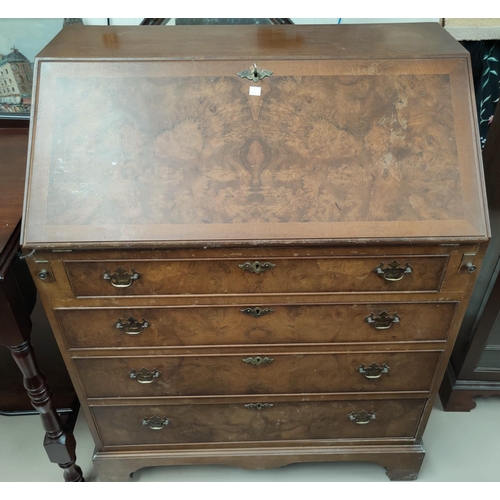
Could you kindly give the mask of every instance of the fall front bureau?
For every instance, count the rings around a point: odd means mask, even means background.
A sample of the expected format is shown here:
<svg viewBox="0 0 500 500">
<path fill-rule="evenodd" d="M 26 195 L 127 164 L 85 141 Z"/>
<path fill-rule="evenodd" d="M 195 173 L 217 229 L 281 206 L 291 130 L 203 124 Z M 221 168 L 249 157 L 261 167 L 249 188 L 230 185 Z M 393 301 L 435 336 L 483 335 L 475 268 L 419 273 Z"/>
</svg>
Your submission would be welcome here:
<svg viewBox="0 0 500 500">
<path fill-rule="evenodd" d="M 214 463 L 259 468 L 314 461 L 374 461 L 384 466 L 392 479 L 415 479 L 424 456 L 422 436 L 489 238 L 472 102 L 468 55 L 438 24 L 354 26 L 140 27 L 70 27 L 57 36 L 37 58 L 35 118 L 31 139 L 23 244 L 42 299 L 96 443 L 94 462 L 101 480 L 125 480 L 139 468 L 157 465 Z"/>
</svg>

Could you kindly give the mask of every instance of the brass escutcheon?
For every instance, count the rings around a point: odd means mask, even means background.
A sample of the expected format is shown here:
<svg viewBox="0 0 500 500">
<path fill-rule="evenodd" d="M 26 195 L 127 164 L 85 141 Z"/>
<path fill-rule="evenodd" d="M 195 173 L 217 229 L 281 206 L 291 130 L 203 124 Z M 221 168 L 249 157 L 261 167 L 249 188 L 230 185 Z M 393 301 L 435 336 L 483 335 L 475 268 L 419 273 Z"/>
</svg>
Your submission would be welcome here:
<svg viewBox="0 0 500 500">
<path fill-rule="evenodd" d="M 267 308 L 263 308 L 257 307 L 253 308 L 247 307 L 249 308 L 241 309 L 241 313 L 257 318 L 266 315 L 271 314 L 275 312 L 273 309 Z"/>
<path fill-rule="evenodd" d="M 255 366 L 260 366 L 264 364 L 269 364 L 273 362 L 275 358 L 255 356 L 257 357 L 253 358 L 255 357 L 250 357 L 242 359 L 243 363 L 251 364 Z"/>
<path fill-rule="evenodd" d="M 273 407 L 274 405 L 270 403 L 250 403 L 244 405 L 245 407 L 246 408 L 258 410 L 260 411 L 260 410 Z"/>
<path fill-rule="evenodd" d="M 259 69 L 254 62 L 252 69 L 247 69 L 237 73 L 239 77 L 248 79 L 253 81 L 256 83 L 264 78 L 269 77 L 273 74 L 273 71 L 263 69 Z"/>
<path fill-rule="evenodd" d="M 272 269 L 277 266 L 276 265 L 269 262 L 264 262 L 262 263 L 258 261 L 256 261 L 252 263 L 250 262 L 245 262 L 244 264 L 240 264 L 239 267 L 244 270 L 258 274 L 262 273 L 268 270 Z"/>
</svg>

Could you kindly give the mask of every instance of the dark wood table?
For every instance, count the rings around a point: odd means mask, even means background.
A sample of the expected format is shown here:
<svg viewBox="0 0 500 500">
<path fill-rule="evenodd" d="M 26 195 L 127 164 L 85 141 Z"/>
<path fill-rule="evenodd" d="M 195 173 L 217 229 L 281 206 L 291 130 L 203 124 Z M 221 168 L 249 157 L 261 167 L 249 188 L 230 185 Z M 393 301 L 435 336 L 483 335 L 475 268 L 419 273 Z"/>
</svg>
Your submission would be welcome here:
<svg viewBox="0 0 500 500">
<path fill-rule="evenodd" d="M 36 301 L 36 289 L 23 258 L 19 256 L 20 224 L 22 209 L 28 139 L 27 129 L 23 126 L 14 128 L 0 128 L 0 177 L 1 181 L 0 202 L 0 345 L 7 347 L 22 373 L 24 385 L 32 405 L 40 414 L 45 432 L 44 446 L 51 462 L 56 463 L 63 469 L 65 481 L 75 482 L 84 481 L 80 467 L 76 465 L 76 443 L 71 429 L 64 425 L 56 409 L 52 395 L 44 374 L 39 369 L 31 343 L 32 322 L 30 317 Z"/>
</svg>

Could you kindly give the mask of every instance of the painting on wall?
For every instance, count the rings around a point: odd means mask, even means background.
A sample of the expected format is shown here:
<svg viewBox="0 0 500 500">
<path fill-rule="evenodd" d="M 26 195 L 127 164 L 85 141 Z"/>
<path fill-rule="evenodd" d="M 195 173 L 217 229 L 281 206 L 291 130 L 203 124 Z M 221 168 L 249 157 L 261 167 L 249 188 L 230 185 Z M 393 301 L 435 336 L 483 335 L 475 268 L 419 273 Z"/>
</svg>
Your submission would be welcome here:
<svg viewBox="0 0 500 500">
<path fill-rule="evenodd" d="M 17 119 L 29 119 L 31 107 L 31 101 L 33 82 L 33 65 L 35 57 L 63 27 L 64 19 L 49 19 L 9 18 L 0 20 L 0 118 Z"/>
</svg>

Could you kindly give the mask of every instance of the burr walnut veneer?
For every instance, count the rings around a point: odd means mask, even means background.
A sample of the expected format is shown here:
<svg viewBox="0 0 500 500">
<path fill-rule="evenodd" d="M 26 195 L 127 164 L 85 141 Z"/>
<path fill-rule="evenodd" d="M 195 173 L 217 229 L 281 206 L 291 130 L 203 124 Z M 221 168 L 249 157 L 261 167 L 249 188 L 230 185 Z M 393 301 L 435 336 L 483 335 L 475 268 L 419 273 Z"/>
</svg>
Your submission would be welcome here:
<svg viewBox="0 0 500 500">
<path fill-rule="evenodd" d="M 94 462 L 101 480 L 124 480 L 141 467 L 177 464 L 224 464 L 258 469 L 312 461 L 374 461 L 385 467 L 391 479 L 415 479 L 424 456 L 422 436 L 489 238 L 472 92 L 468 53 L 437 24 L 348 26 L 289 26 L 67 27 L 36 57 L 36 81 L 22 242 L 40 293 L 96 443 Z"/>
</svg>

